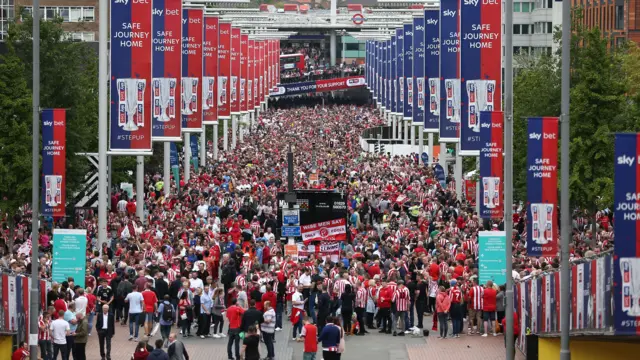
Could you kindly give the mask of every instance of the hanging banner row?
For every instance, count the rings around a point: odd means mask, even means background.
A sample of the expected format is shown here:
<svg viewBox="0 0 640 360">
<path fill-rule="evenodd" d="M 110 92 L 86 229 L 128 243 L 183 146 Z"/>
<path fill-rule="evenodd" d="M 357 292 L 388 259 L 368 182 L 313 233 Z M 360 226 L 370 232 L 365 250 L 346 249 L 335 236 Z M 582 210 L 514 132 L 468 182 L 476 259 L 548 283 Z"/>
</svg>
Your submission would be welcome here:
<svg viewBox="0 0 640 360">
<path fill-rule="evenodd" d="M 110 153 L 123 154 L 150 153 L 153 141 L 179 141 L 183 132 L 197 133 L 202 131 L 203 125 L 213 125 L 234 115 L 245 114 L 259 108 L 266 100 L 279 78 L 279 39 L 255 40 L 216 16 L 205 14 L 204 9 L 183 7 L 181 0 L 156 0 L 152 2 L 131 2 L 111 0 L 111 31 L 110 90 L 111 96 L 110 119 Z"/>
<path fill-rule="evenodd" d="M 368 40 L 366 46 L 366 84 L 373 94 L 374 100 L 386 111 L 414 124 L 424 126 L 424 132 L 439 134 L 440 142 L 451 143 L 460 143 L 460 154 L 466 156 L 480 156 L 481 145 L 479 112 L 501 110 L 501 28 L 502 14 L 500 1 L 494 0 L 475 1 L 441 0 L 439 10 L 424 10 L 424 17 L 415 17 L 413 21 L 396 30 L 389 40 Z"/>
</svg>

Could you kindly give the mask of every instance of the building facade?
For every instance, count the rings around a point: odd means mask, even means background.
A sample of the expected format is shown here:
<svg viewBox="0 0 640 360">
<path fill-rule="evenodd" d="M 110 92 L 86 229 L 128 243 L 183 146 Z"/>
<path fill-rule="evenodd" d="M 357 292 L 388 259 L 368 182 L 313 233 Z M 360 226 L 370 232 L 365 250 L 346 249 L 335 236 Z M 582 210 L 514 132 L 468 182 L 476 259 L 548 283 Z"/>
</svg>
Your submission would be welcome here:
<svg viewBox="0 0 640 360">
<path fill-rule="evenodd" d="M 96 41 L 98 38 L 98 0 L 40 0 L 40 15 L 43 20 L 51 20 L 59 16 L 63 19 L 63 28 L 70 38 L 79 41 Z M 0 0 L 0 42 L 5 39 L 9 24 L 16 19 L 19 21 L 21 12 L 26 13 L 32 13 L 33 9 L 31 0 Z"/>
<path fill-rule="evenodd" d="M 572 0 L 572 4 L 573 8 L 580 8 L 582 12 L 582 25 L 588 28 L 599 27 L 604 37 L 610 39 L 610 46 L 617 46 L 626 40 L 630 40 L 637 43 L 640 42 L 640 0 Z"/>
<path fill-rule="evenodd" d="M 562 17 L 562 2 L 553 0 L 514 0 L 513 7 L 513 40 L 514 54 L 531 54 L 533 55 L 546 53 L 549 54 L 554 53 L 557 48 L 558 44 L 554 42 L 553 35 L 557 28 L 561 27 Z"/>
</svg>

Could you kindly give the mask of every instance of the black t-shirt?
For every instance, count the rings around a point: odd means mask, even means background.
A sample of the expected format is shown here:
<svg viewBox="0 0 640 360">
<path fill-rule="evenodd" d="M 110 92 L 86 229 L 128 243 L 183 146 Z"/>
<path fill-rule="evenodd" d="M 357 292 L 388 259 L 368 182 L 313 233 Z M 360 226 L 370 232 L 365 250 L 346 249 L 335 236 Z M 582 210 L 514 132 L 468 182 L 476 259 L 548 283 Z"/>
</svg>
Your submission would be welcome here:
<svg viewBox="0 0 640 360">
<path fill-rule="evenodd" d="M 258 335 L 250 335 L 245 337 L 243 344 L 246 345 L 245 356 L 245 360 L 260 360 L 259 347 L 260 341 Z"/>
<path fill-rule="evenodd" d="M 410 295 L 410 297 L 411 301 L 415 301 L 415 292 L 417 289 L 417 284 L 415 281 L 411 281 L 407 283 L 406 286 L 408 288 Z"/>
<path fill-rule="evenodd" d="M 428 296 L 428 284 L 426 281 L 422 281 L 418 283 L 417 287 L 419 291 L 417 300 L 420 301 L 426 301 Z"/>
<path fill-rule="evenodd" d="M 109 302 L 114 294 L 112 288 L 109 286 L 99 286 L 97 291 L 95 295 L 96 295 L 96 297 L 101 303 L 105 303 Z"/>
</svg>

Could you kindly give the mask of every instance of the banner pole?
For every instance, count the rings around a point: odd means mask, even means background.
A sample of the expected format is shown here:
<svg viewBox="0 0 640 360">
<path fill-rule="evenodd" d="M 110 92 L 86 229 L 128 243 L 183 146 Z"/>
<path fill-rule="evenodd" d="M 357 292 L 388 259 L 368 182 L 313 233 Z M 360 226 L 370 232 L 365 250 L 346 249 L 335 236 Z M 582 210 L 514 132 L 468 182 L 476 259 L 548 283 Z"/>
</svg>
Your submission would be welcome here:
<svg viewBox="0 0 640 360">
<path fill-rule="evenodd" d="M 223 151 L 228 151 L 228 127 L 229 119 L 224 119 L 223 122 Z"/>
<path fill-rule="evenodd" d="M 560 313 L 561 333 L 561 345 L 560 356 L 561 360 L 571 360 L 570 343 L 570 305 L 569 290 L 570 278 L 569 247 L 572 231 L 570 211 L 569 175 L 570 171 L 569 167 L 570 161 L 569 147 L 570 137 L 570 49 L 572 32 L 571 31 L 571 5 L 570 0 L 564 0 L 562 6 L 562 53 L 561 84 L 561 167 L 561 201 L 560 205 L 561 217 L 561 285 Z"/>
<path fill-rule="evenodd" d="M 428 162 L 429 166 L 433 165 L 433 160 L 435 155 L 434 152 L 434 137 L 432 132 L 428 133 L 428 146 L 429 158 Z"/>
<path fill-rule="evenodd" d="M 504 88 L 504 122 L 505 120 L 504 142 L 504 226 L 506 237 L 506 271 L 507 275 L 506 292 L 506 334 L 506 360 L 514 360 L 515 354 L 515 335 L 513 331 L 514 317 L 514 296 L 513 289 L 514 285 L 512 273 L 512 264 L 513 208 L 513 143 L 512 139 L 513 135 L 513 0 L 505 0 L 505 30 L 504 41 L 505 55 Z"/>
<path fill-rule="evenodd" d="M 34 0 L 33 17 L 32 54 L 33 67 L 32 120 L 32 230 L 31 234 L 32 238 L 31 260 L 32 264 L 37 264 L 31 270 L 31 276 L 32 282 L 30 290 L 30 303 L 29 336 L 28 340 L 30 352 L 30 359 L 37 360 L 38 344 L 38 306 L 40 297 L 38 296 L 39 288 L 38 254 L 39 234 L 39 196 L 40 186 L 39 181 L 40 173 L 39 169 L 40 149 L 40 44 L 40 29 L 39 0 Z"/>
<path fill-rule="evenodd" d="M 184 161 L 184 179 L 186 184 L 188 184 L 190 177 L 190 167 L 191 153 L 190 134 L 188 133 L 184 133 L 184 145 L 183 149 Z"/>
<path fill-rule="evenodd" d="M 102 245 L 107 242 L 107 198 L 106 194 L 107 180 L 107 147 L 108 125 L 108 107 L 109 103 L 108 94 L 108 84 L 109 79 L 108 68 L 109 53 L 107 47 L 109 32 L 109 0 L 99 0 L 99 120 L 99 126 L 98 131 L 99 135 L 98 178 L 99 185 L 98 186 L 98 245 L 101 250 Z"/>
<path fill-rule="evenodd" d="M 418 128 L 418 137 L 419 135 L 418 144 L 418 148 L 419 146 L 418 152 L 418 156 L 421 157 L 424 151 L 424 130 L 423 132 L 424 125 L 419 125 Z M 431 156 L 431 154 L 428 155 Z"/>
<path fill-rule="evenodd" d="M 170 142 L 163 142 L 163 173 L 164 191 L 165 197 L 169 196 L 171 191 L 170 165 Z"/>
<path fill-rule="evenodd" d="M 206 167 L 207 157 L 206 158 L 207 151 L 206 130 L 206 125 L 202 125 L 202 132 L 200 136 L 200 165 L 203 169 Z"/>
<path fill-rule="evenodd" d="M 218 158 L 218 123 L 217 123 L 213 125 L 213 160 L 217 160 Z"/>
<path fill-rule="evenodd" d="M 144 214 L 144 156 L 137 156 L 136 159 L 136 216 L 141 220 L 143 224 L 145 223 Z"/>
</svg>

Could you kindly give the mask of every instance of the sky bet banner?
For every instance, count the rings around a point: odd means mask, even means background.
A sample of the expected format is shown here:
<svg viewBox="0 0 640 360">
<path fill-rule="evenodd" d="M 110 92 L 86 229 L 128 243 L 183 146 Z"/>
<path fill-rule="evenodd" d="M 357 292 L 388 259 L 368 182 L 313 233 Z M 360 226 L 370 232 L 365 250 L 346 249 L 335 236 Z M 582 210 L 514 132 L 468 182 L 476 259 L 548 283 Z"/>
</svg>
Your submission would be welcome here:
<svg viewBox="0 0 640 360">
<path fill-rule="evenodd" d="M 376 41 L 375 60 L 375 77 L 376 75 L 375 84 L 375 95 L 377 103 L 381 106 L 382 84 L 382 53 L 383 41 Z M 406 33 L 405 36 L 406 38 Z"/>
<path fill-rule="evenodd" d="M 240 113 L 240 107 L 239 96 L 240 88 L 241 66 L 240 54 L 241 48 L 241 32 L 239 28 L 233 28 L 232 26 L 231 31 L 231 105 L 231 114 L 235 115 Z"/>
<path fill-rule="evenodd" d="M 421 125 L 424 123 L 425 107 L 425 78 L 424 73 L 425 69 L 425 19 L 421 17 L 415 17 L 413 21 L 413 74 L 414 82 L 413 86 L 415 86 L 413 93 L 413 125 Z"/>
<path fill-rule="evenodd" d="M 461 58 L 462 100 L 460 131 L 460 155 L 467 156 L 479 156 L 482 145 L 479 116 L 481 111 L 487 111 L 500 110 L 501 58 L 501 2 L 497 0 L 462 0 L 460 23 L 461 33 L 461 51 L 463 55 Z"/>
<path fill-rule="evenodd" d="M 203 83 L 202 85 L 203 67 L 203 46 L 204 28 L 203 9 L 183 9 L 182 76 L 182 132 L 202 132 L 202 111 L 203 107 L 202 103 Z"/>
<path fill-rule="evenodd" d="M 230 91 L 231 63 L 231 24 L 227 22 L 219 22 L 219 29 L 218 66 L 218 119 L 230 119 Z"/>
<path fill-rule="evenodd" d="M 248 54 L 247 58 L 248 64 L 248 70 L 247 93 L 247 111 L 254 111 L 255 97 L 254 85 L 255 83 L 255 40 L 248 40 Z"/>
<path fill-rule="evenodd" d="M 439 10 L 426 10 L 424 14 L 425 30 L 425 78 L 426 84 L 425 97 L 425 101 L 429 102 L 429 109 L 424 111 L 424 132 L 433 133 L 437 133 L 439 130 L 440 89 L 440 76 L 439 72 L 440 50 Z"/>
<path fill-rule="evenodd" d="M 390 105 L 391 113 L 396 114 L 398 113 L 397 108 L 397 85 L 398 81 L 397 60 L 397 38 L 394 34 L 391 38 L 390 63 L 389 67 L 390 69 L 391 77 L 390 86 L 391 90 L 390 97 Z"/>
<path fill-rule="evenodd" d="M 441 84 L 440 121 L 439 142 L 454 143 L 459 142 L 460 111 L 461 93 L 459 63 L 460 65 L 460 51 L 459 28 L 460 4 L 458 0 L 441 0 L 440 5 L 440 31 L 441 39 L 440 74 Z"/>
<path fill-rule="evenodd" d="M 387 50 L 386 52 L 388 41 L 381 41 L 380 56 L 381 88 L 380 93 L 379 100 L 382 107 L 386 110 L 386 98 L 388 85 L 387 82 Z"/>
<path fill-rule="evenodd" d="M 306 82 L 286 84 L 281 84 L 273 88 L 269 95 L 272 97 L 310 93 L 316 93 L 340 90 L 364 86 L 364 76 L 354 76 L 350 77 L 324 80 L 319 80 Z"/>
<path fill-rule="evenodd" d="M 403 116 L 404 112 L 404 88 L 405 84 L 404 69 L 404 28 L 396 28 L 396 60 L 397 78 L 398 80 L 396 90 L 397 93 L 396 110 L 397 115 Z"/>
<path fill-rule="evenodd" d="M 404 70 L 405 82 L 404 97 L 403 120 L 411 121 L 413 117 L 413 89 L 415 82 L 413 75 L 413 24 L 403 24 L 404 32 L 404 42 L 403 46 L 404 54 Z"/>
<path fill-rule="evenodd" d="M 239 99 L 240 103 L 239 106 L 241 112 L 246 113 L 247 111 L 247 91 L 248 69 L 248 35 L 241 34 L 240 39 L 241 39 L 240 44 L 240 65 L 241 69 L 240 84 L 240 95 Z"/>
<path fill-rule="evenodd" d="M 181 141 L 181 105 L 182 101 L 181 92 L 181 65 L 182 57 L 181 53 L 182 19 L 182 0 L 155 0 L 153 4 L 153 35 L 152 39 L 153 45 L 152 78 L 152 102 L 153 106 L 152 125 L 152 140 L 157 141 Z"/>
<path fill-rule="evenodd" d="M 258 62 L 258 72 L 257 76 L 258 80 L 258 99 L 260 104 L 264 103 L 265 101 L 266 94 L 264 90 L 264 83 L 265 61 L 265 41 L 258 41 L 258 52 L 257 56 Z"/>
<path fill-rule="evenodd" d="M 484 111 L 480 113 L 480 134 L 482 146 L 480 152 L 480 217 L 484 219 L 502 219 L 504 210 L 503 203 L 503 153 L 504 149 L 503 119 L 504 116 L 502 112 L 492 112 Z"/>
<path fill-rule="evenodd" d="M 151 1 L 146 3 L 117 0 L 111 0 L 111 48 L 111 76 L 110 149 L 111 153 L 138 154 L 149 153 L 152 149 L 151 102 L 151 73 L 152 41 L 151 37 L 152 29 L 152 10 Z"/>
<path fill-rule="evenodd" d="M 614 212 L 616 240 L 614 247 L 614 280 L 615 288 L 614 319 L 616 335 L 640 335 L 640 206 L 637 201 L 640 197 L 640 167 L 638 163 L 640 159 L 640 134 L 617 134 L 615 145 L 615 161 Z"/>
<path fill-rule="evenodd" d="M 219 21 L 218 17 L 212 16 L 205 16 L 204 21 L 203 62 L 203 69 L 204 75 L 202 79 L 203 85 L 202 91 L 203 121 L 203 125 L 212 125 L 217 124 L 218 114 L 218 84 L 216 83 L 218 76 L 218 69 Z"/>
<path fill-rule="evenodd" d="M 66 124 L 66 109 L 44 109 L 41 114 L 42 118 L 42 140 L 43 144 L 42 153 L 42 173 L 43 179 L 42 192 L 42 214 L 48 216 L 65 216 L 66 190 Z"/>
<path fill-rule="evenodd" d="M 387 111 L 392 112 L 392 105 L 391 101 L 393 97 L 393 91 L 392 84 L 394 79 L 393 76 L 392 62 L 393 57 L 392 52 L 392 40 L 388 40 L 385 52 L 386 52 L 385 57 L 386 61 L 385 65 L 386 69 L 386 74 L 387 84 L 385 100 L 385 107 Z"/>
<path fill-rule="evenodd" d="M 528 118 L 527 180 L 527 253 L 529 257 L 550 256 L 557 256 L 558 251 L 557 206 L 557 193 L 558 189 L 557 176 L 558 154 L 558 118 L 550 117 Z"/>
</svg>

